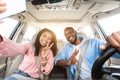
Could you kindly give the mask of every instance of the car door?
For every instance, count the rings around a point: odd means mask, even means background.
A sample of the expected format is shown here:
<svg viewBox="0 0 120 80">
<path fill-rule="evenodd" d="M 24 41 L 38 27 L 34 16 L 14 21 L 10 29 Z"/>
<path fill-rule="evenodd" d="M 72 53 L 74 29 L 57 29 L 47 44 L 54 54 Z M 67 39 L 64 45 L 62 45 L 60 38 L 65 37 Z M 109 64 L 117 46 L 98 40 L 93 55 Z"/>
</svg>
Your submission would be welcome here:
<svg viewBox="0 0 120 80">
<path fill-rule="evenodd" d="M 14 35 L 15 35 L 15 33 L 18 28 L 20 24 L 19 21 L 17 21 L 13 19 L 8 18 L 6 19 L 1 20 L 0 27 L 0 35 L 1 35 L 7 38 L 12 40 Z M 6 69 L 8 62 L 7 64 L 8 58 L 9 57 L 6 57 L 0 56 L 0 73 L 1 71 L 0 75 L 0 79 L 3 78 L 5 73 Z M 6 46 L 7 46 L 7 45 L 6 44 Z"/>
</svg>

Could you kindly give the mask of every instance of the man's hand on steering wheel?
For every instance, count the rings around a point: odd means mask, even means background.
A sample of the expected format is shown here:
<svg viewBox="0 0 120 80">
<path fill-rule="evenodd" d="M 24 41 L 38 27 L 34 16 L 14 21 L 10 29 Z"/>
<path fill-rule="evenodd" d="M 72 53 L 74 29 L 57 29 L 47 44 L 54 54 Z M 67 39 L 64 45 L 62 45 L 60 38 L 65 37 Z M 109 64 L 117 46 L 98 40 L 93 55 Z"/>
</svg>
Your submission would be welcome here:
<svg viewBox="0 0 120 80">
<path fill-rule="evenodd" d="M 120 54 L 120 31 L 112 33 L 110 36 L 108 36 L 106 40 L 107 40 L 107 47 L 110 46 L 114 47 Z"/>
<path fill-rule="evenodd" d="M 120 31 L 116 32 L 113 32 L 111 35 L 107 36 L 106 40 L 107 42 L 107 44 L 106 45 L 102 45 L 101 44 L 100 49 L 104 50 L 109 47 L 111 46 L 112 47 L 116 49 L 118 53 L 119 52 L 120 54 L 120 36 L 119 38 L 120 34 Z"/>
</svg>

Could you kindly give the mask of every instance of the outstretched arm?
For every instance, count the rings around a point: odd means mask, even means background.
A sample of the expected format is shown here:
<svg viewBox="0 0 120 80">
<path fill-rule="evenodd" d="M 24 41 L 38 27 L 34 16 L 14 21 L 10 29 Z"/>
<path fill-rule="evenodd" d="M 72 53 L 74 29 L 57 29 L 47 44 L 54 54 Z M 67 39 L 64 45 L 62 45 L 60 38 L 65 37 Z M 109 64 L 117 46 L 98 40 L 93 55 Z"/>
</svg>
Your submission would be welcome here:
<svg viewBox="0 0 120 80">
<path fill-rule="evenodd" d="M 13 41 L 3 37 L 0 35 L 0 55 L 3 56 L 8 56 L 6 57 L 11 56 L 15 56 L 24 54 L 28 54 L 27 53 L 31 47 L 31 45 L 27 43 L 28 44 L 21 44 L 13 42 Z"/>
<path fill-rule="evenodd" d="M 79 51 L 80 50 L 75 50 L 71 57 L 66 61 L 65 60 L 63 61 L 64 60 L 59 60 L 57 61 L 57 65 L 65 67 L 66 66 L 68 66 L 76 63 L 77 62 L 76 58 L 75 58 Z"/>
</svg>

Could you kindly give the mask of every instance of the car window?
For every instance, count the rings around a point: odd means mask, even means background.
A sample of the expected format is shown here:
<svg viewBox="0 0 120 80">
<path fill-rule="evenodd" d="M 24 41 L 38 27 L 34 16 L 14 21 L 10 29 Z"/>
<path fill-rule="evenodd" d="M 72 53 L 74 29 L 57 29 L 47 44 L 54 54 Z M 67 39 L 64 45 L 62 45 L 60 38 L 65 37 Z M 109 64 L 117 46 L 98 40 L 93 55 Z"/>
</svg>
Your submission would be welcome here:
<svg viewBox="0 0 120 80">
<path fill-rule="evenodd" d="M 33 27 L 29 25 L 27 28 L 27 30 L 26 30 L 22 40 L 22 43 L 26 43 L 30 41 L 34 42 L 32 41 L 33 39 L 34 34 L 35 36 L 36 31 Z"/>
<path fill-rule="evenodd" d="M 106 18 L 99 20 L 98 23 L 103 29 L 105 31 L 106 35 L 109 35 L 113 32 L 120 31 L 120 14 L 119 14 Z M 108 29 L 109 29 L 109 30 L 108 31 Z"/>
<path fill-rule="evenodd" d="M 16 27 L 19 22 L 19 21 L 9 18 L 6 18 L 0 21 L 0 34 L 6 37 L 7 38 L 9 38 L 13 31 Z"/>
</svg>

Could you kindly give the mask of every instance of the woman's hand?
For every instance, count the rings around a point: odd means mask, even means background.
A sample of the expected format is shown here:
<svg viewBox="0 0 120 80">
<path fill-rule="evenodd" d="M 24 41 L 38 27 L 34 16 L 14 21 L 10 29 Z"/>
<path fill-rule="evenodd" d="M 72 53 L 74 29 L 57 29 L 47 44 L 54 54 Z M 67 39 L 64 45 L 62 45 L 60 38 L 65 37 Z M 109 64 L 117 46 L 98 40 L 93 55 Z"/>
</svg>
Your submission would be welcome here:
<svg viewBox="0 0 120 80">
<path fill-rule="evenodd" d="M 6 5 L 7 4 L 1 1 L 0 2 L 0 13 L 2 13 L 6 11 L 6 8 L 5 7 Z M 0 20 L 0 23 L 4 22 Z"/>
<path fill-rule="evenodd" d="M 43 48 L 42 48 L 40 53 L 42 58 L 46 58 L 49 53 L 52 46 L 53 46 L 53 42 L 51 45 L 47 44 L 47 46 Z"/>
<path fill-rule="evenodd" d="M 7 11 L 6 10 L 5 5 L 6 7 L 6 3 L 5 3 L 1 1 L 0 2 L 0 13 L 3 12 Z"/>
<path fill-rule="evenodd" d="M 43 66 L 45 66 L 47 62 L 47 57 L 49 53 L 52 46 L 53 46 L 53 42 L 51 45 L 47 44 L 47 46 L 43 48 L 42 49 L 40 54 L 41 56 L 41 62 Z"/>
</svg>

